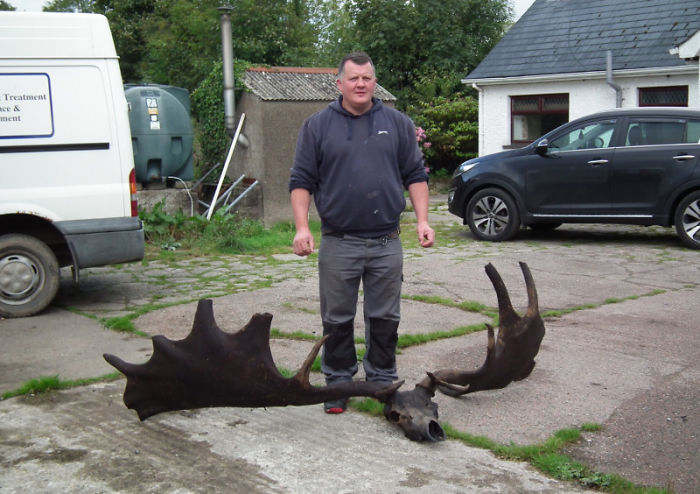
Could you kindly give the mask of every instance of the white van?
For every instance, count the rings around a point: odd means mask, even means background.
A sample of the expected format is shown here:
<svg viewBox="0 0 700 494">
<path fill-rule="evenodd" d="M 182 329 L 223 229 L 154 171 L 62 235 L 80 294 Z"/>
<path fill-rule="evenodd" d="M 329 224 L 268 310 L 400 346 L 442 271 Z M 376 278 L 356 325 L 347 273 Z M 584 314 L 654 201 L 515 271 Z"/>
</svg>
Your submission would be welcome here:
<svg viewBox="0 0 700 494">
<path fill-rule="evenodd" d="M 127 105 L 115 48 L 106 17 L 94 14 L 0 12 L 0 317 L 18 317 L 36 314 L 50 303 L 59 288 L 59 267 L 71 266 L 75 283 L 82 268 L 140 260 L 144 253 L 144 231 L 137 212 L 135 174 Z"/>
</svg>

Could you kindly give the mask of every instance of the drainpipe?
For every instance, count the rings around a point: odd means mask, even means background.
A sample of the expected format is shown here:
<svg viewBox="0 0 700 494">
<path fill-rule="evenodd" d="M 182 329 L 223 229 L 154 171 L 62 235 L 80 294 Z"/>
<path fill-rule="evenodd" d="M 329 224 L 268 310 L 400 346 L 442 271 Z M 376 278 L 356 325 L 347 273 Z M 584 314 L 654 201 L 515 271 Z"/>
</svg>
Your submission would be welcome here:
<svg viewBox="0 0 700 494">
<path fill-rule="evenodd" d="M 222 6 L 218 8 L 220 14 L 222 45 L 223 67 L 223 91 L 226 133 L 230 136 L 234 136 L 236 128 L 235 121 L 235 86 L 234 77 L 232 37 L 231 17 L 232 7 L 228 6 Z M 239 141 L 243 147 L 248 147 L 248 141 L 243 134 L 239 134 Z"/>
<path fill-rule="evenodd" d="M 484 113 L 483 108 L 483 90 L 475 83 L 470 84 L 478 93 L 478 103 L 479 107 L 478 112 L 479 125 L 478 136 L 478 155 L 482 157 L 484 150 L 484 129 L 485 123 L 483 117 Z"/>
<path fill-rule="evenodd" d="M 614 82 L 613 78 L 613 74 L 612 51 L 607 49 L 606 58 L 606 80 L 607 84 L 613 88 L 616 92 L 616 108 L 622 108 L 622 89 L 619 85 Z"/>
</svg>

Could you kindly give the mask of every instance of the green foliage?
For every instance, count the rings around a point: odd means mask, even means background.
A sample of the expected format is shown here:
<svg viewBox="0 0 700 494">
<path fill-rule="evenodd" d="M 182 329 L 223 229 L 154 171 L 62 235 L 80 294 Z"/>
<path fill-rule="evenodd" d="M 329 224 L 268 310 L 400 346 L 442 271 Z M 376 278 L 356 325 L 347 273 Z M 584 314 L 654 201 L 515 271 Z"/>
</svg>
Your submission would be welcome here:
<svg viewBox="0 0 700 494">
<path fill-rule="evenodd" d="M 220 2 L 208 1 L 175 0 L 170 2 L 160 2 L 152 15 L 149 25 L 150 32 L 143 60 L 143 75 L 147 81 L 183 87 L 191 91 L 210 73 L 214 60 L 221 59 L 220 13 L 216 10 Z"/>
<path fill-rule="evenodd" d="M 295 233 L 294 225 L 289 222 L 282 222 L 266 229 L 260 221 L 242 217 L 236 214 L 227 214 L 217 211 L 208 222 L 202 215 L 186 216 L 180 210 L 174 215 L 167 214 L 161 201 L 149 212 L 142 210 L 139 215 L 144 224 L 145 239 L 149 245 L 167 249 L 169 251 L 180 247 L 184 249 L 197 249 L 204 252 L 243 253 L 253 252 L 257 253 L 276 252 L 282 249 L 289 250 Z M 316 222 L 311 225 L 316 234 L 320 229 L 320 225 Z"/>
<path fill-rule="evenodd" d="M 404 107 L 418 100 L 438 96 L 449 96 L 461 86 L 459 80 L 475 67 L 502 36 L 511 16 L 508 0 L 427 0 L 406 2 L 402 0 L 359 0 L 347 4 L 354 22 L 358 44 L 371 55 L 376 66 L 379 82 L 400 97 L 400 106 Z"/>
<path fill-rule="evenodd" d="M 15 11 L 16 9 L 15 7 L 4 0 L 0 0 L 0 11 Z"/>
<path fill-rule="evenodd" d="M 313 65 L 322 66 L 336 67 L 341 59 L 347 54 L 359 48 L 356 40 L 354 23 L 350 11 L 346 6 L 349 3 L 344 0 L 309 0 L 308 3 L 311 14 L 311 20 L 315 25 L 318 36 L 315 42 L 316 55 Z"/>
<path fill-rule="evenodd" d="M 469 96 L 458 95 L 453 98 L 438 97 L 424 102 L 420 102 L 407 109 L 417 126 L 422 127 L 426 134 L 426 141 L 431 143 L 430 147 L 423 150 L 426 165 L 434 172 L 438 170 L 447 170 L 450 174 L 462 161 L 478 156 L 478 101 Z"/>
<path fill-rule="evenodd" d="M 234 3 L 231 17 L 235 56 L 257 64 L 278 65 L 305 65 L 313 62 L 315 54 L 314 43 L 317 37 L 316 28 L 309 21 L 309 11 L 306 0 L 239 0 Z"/>
<path fill-rule="evenodd" d="M 31 379 L 25 382 L 15 390 L 4 392 L 0 398 L 3 400 L 18 396 L 35 394 L 48 392 L 54 390 L 66 389 L 74 387 L 81 386 L 98 382 L 111 381 L 121 378 L 121 373 L 116 372 L 93 378 L 88 378 L 72 380 L 62 380 L 57 376 L 43 376 L 36 379 Z"/>
<path fill-rule="evenodd" d="M 197 121 L 196 132 L 201 151 L 201 159 L 197 162 L 200 176 L 213 165 L 224 161 L 231 139 L 227 134 L 225 128 L 225 121 L 224 104 L 222 96 L 223 92 L 223 79 L 222 62 L 218 61 L 211 64 L 211 70 L 191 94 L 192 112 Z M 234 79 L 237 97 L 241 94 L 245 86 L 241 78 L 250 64 L 242 60 L 234 60 Z"/>
<path fill-rule="evenodd" d="M 397 349 L 405 348 L 443 339 L 456 337 L 481 331 L 485 329 L 485 325 L 481 324 L 473 324 L 475 325 L 461 326 L 449 331 L 438 331 L 426 334 L 403 334 L 399 335 L 397 343 Z"/>
<path fill-rule="evenodd" d="M 132 321 L 133 318 L 128 316 L 123 316 L 121 317 L 115 317 L 107 319 L 103 321 L 105 328 L 120 332 L 135 333 L 136 329 Z"/>
<path fill-rule="evenodd" d="M 382 416 L 384 409 L 384 404 L 376 400 L 371 398 L 367 398 L 361 399 L 354 398 L 349 401 L 349 405 L 352 409 L 369 414 L 375 416 Z"/>
<path fill-rule="evenodd" d="M 95 12 L 96 4 L 95 0 L 53 0 L 43 7 L 41 11 L 48 12 Z"/>
<path fill-rule="evenodd" d="M 563 429 L 558 431 L 544 443 L 524 446 L 515 444 L 499 444 L 482 436 L 476 436 L 456 430 L 448 424 L 442 424 L 448 438 L 456 439 L 472 446 L 490 450 L 499 457 L 511 460 L 526 461 L 545 473 L 559 480 L 575 482 L 584 487 L 598 489 L 602 491 L 623 494 L 661 494 L 667 491 L 661 489 L 640 487 L 616 475 L 606 474 L 594 471 L 560 452 L 562 448 L 579 440 L 583 426 L 579 429 Z"/>
</svg>

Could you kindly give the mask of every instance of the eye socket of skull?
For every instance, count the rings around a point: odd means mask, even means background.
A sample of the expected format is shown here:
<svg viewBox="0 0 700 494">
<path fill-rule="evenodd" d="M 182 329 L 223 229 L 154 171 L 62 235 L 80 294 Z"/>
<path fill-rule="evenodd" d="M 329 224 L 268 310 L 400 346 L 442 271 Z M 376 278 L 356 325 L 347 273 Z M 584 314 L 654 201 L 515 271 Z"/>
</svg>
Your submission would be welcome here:
<svg viewBox="0 0 700 494">
<path fill-rule="evenodd" d="M 392 423 L 396 423 L 397 425 L 400 421 L 401 423 L 402 414 L 395 410 L 391 410 L 387 416 L 387 417 Z"/>
</svg>

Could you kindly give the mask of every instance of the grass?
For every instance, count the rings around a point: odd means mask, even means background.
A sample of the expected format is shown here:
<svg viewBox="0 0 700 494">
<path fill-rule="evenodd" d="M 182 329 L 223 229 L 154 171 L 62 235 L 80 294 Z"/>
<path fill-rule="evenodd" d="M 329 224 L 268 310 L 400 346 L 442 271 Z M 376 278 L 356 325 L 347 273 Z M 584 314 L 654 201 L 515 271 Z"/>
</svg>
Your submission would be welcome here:
<svg viewBox="0 0 700 494">
<path fill-rule="evenodd" d="M 3 400 L 22 395 L 45 393 L 54 390 L 58 390 L 72 388 L 92 384 L 98 382 L 109 382 L 120 378 L 123 374 L 115 372 L 92 378 L 87 378 L 72 380 L 61 380 L 57 375 L 53 376 L 43 376 L 36 379 L 32 379 L 25 382 L 14 390 L 9 391 L 2 394 L 1 399 Z"/>
<path fill-rule="evenodd" d="M 586 424 L 576 429 L 563 429 L 556 432 L 543 443 L 524 446 L 513 444 L 500 444 L 483 437 L 457 431 L 448 424 L 443 424 L 447 437 L 458 440 L 468 445 L 490 450 L 497 456 L 503 459 L 528 462 L 536 468 L 549 476 L 559 480 L 575 482 L 583 487 L 596 489 L 617 494 L 657 494 L 666 493 L 666 489 L 639 486 L 617 475 L 597 472 L 561 453 L 562 449 L 566 446 L 578 442 L 581 437 L 581 432 L 588 432 L 594 430 L 600 430 L 602 426 L 595 424 Z"/>
<path fill-rule="evenodd" d="M 473 324 L 475 325 L 461 326 L 451 330 L 445 331 L 439 331 L 423 334 L 400 334 L 398 338 L 397 348 L 402 349 L 443 339 L 456 337 L 481 331 L 487 328 L 484 324 Z"/>
</svg>

